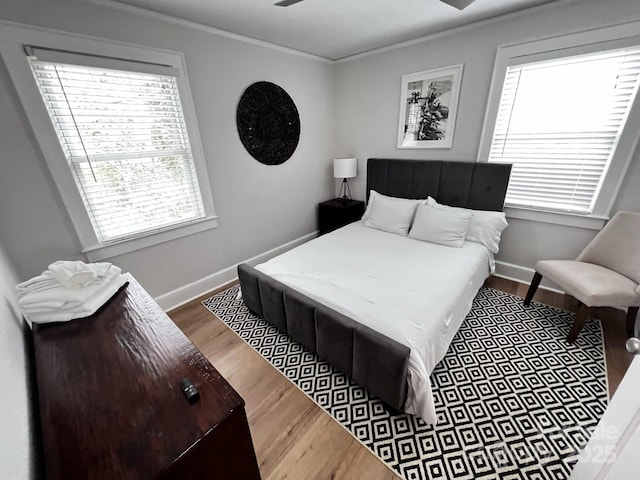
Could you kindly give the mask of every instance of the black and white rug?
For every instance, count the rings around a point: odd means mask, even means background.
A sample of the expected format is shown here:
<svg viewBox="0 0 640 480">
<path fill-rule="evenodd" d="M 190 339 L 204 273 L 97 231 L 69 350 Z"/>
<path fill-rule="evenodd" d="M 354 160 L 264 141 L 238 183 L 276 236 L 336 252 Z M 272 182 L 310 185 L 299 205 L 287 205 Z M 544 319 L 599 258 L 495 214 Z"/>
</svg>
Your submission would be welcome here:
<svg viewBox="0 0 640 480">
<path fill-rule="evenodd" d="M 589 320 L 572 346 L 564 340 L 574 316 L 566 311 L 534 303 L 525 309 L 520 298 L 484 287 L 475 298 L 473 306 L 445 357 L 431 375 L 439 423 L 434 427 L 411 415 L 389 413 L 378 399 L 261 318 L 250 313 L 241 300 L 236 300 L 238 287 L 234 287 L 203 301 L 204 305 L 390 466 L 406 479 L 564 479 L 569 477 L 572 467 L 607 406 L 607 390 L 602 331 L 599 321 Z"/>
</svg>

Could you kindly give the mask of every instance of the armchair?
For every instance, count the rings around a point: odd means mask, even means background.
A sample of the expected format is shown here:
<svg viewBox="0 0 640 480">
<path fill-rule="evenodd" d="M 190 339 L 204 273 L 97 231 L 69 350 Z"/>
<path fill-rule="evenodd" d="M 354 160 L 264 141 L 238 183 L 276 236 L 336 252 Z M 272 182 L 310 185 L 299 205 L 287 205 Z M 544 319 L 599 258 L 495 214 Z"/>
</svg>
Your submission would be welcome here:
<svg viewBox="0 0 640 480">
<path fill-rule="evenodd" d="M 543 277 L 547 278 L 562 288 L 565 292 L 578 300 L 579 304 L 575 319 L 567 338 L 569 344 L 574 342 L 589 316 L 591 307 L 610 307 L 627 309 L 626 324 L 627 336 L 632 337 L 640 302 L 640 213 L 628 212 L 618 212 L 585 248 L 575 260 L 545 260 L 536 262 L 535 273 L 524 301 L 525 306 L 529 305 Z"/>
</svg>

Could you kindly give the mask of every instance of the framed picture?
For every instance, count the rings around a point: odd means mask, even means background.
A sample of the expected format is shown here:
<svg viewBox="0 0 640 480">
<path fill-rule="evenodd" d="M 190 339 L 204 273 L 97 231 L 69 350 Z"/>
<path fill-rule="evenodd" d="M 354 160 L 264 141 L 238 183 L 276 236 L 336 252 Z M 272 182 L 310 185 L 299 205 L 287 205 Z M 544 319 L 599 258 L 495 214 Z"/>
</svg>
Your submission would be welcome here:
<svg viewBox="0 0 640 480">
<path fill-rule="evenodd" d="M 463 64 L 415 73 L 402 76 L 401 97 L 398 137 L 398 148 L 451 148 L 453 144 L 453 138 L 458 100 L 461 83 Z"/>
</svg>

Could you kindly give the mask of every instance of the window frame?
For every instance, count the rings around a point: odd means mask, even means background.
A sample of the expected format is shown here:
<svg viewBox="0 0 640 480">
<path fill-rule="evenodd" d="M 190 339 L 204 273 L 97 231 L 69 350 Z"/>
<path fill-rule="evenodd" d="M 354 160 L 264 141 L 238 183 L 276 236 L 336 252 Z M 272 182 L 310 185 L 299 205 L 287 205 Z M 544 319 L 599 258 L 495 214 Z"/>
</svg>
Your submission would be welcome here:
<svg viewBox="0 0 640 480">
<path fill-rule="evenodd" d="M 640 22 L 635 21 L 620 25 L 589 30 L 525 42 L 498 46 L 477 157 L 478 162 L 488 162 L 489 155 L 507 67 L 512 65 L 578 55 L 599 51 L 640 45 Z M 585 215 L 575 213 L 559 212 L 520 207 L 505 207 L 507 217 L 599 230 L 608 219 L 640 138 L 640 92 L 635 97 L 608 168 L 603 179 L 591 214 Z"/>
<path fill-rule="evenodd" d="M 0 32 L 0 52 L 10 75 L 44 157 L 78 237 L 84 253 L 90 261 L 98 261 L 217 227 L 217 218 L 193 103 L 184 56 L 182 53 L 139 46 L 58 31 L 52 31 L 15 23 L 2 21 Z M 167 226 L 161 230 L 131 238 L 101 244 L 97 238 L 45 105 L 24 51 L 26 45 L 44 46 L 60 50 L 171 66 L 180 72 L 176 79 L 196 173 L 205 213 L 204 218 Z"/>
</svg>

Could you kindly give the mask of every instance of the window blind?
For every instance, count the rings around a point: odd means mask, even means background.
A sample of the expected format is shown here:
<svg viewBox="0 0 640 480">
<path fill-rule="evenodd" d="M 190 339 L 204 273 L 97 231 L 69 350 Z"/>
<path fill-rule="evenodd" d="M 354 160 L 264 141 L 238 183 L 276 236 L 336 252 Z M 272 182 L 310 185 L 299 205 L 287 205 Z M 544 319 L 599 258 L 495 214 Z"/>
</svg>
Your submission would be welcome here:
<svg viewBox="0 0 640 480">
<path fill-rule="evenodd" d="M 175 76 L 52 62 L 30 57 L 29 61 L 41 94 L 99 242 L 105 243 L 148 234 L 200 219 L 205 216 Z"/>
<path fill-rule="evenodd" d="M 635 47 L 551 60 L 509 66 L 506 73 L 488 160 L 492 162 L 512 163 L 513 167 L 505 204 L 511 206 L 585 214 L 590 214 L 638 88 L 640 73 L 640 47 Z"/>
</svg>

